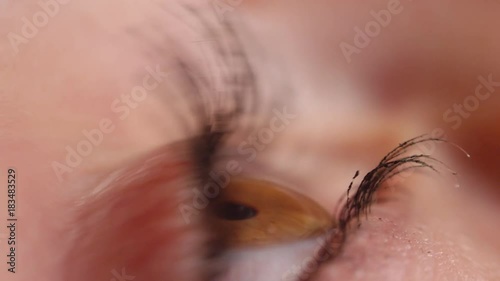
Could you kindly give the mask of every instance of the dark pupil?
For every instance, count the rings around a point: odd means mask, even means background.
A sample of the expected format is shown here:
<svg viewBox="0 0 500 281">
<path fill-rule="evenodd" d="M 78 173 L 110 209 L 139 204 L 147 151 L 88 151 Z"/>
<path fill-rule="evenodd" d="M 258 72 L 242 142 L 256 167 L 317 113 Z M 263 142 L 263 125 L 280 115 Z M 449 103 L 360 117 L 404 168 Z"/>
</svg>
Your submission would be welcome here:
<svg viewBox="0 0 500 281">
<path fill-rule="evenodd" d="M 257 210 L 251 207 L 236 203 L 230 202 L 225 202 L 219 205 L 221 206 L 216 210 L 217 216 L 223 219 L 230 220 L 243 220 L 251 218 L 257 216 Z"/>
</svg>

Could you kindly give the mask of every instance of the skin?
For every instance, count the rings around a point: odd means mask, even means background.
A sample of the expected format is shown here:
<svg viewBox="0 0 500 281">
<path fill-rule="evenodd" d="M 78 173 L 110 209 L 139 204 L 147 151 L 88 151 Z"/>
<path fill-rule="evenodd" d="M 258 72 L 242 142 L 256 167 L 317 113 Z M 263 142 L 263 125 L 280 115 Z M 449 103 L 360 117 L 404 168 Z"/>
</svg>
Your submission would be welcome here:
<svg viewBox="0 0 500 281">
<path fill-rule="evenodd" d="M 435 179 L 420 171 L 387 183 L 369 217 L 348 239 L 343 253 L 314 272 L 313 280 L 499 280 L 500 244 L 495 234 L 500 230 L 497 220 L 499 194 L 497 173 L 500 135 L 497 127 L 499 98 L 493 95 L 475 110 L 463 115 L 459 129 L 451 128 L 454 123 L 443 120 L 443 113 L 472 94 L 478 84 L 477 75 L 491 75 L 500 82 L 498 49 L 500 41 L 493 27 L 499 25 L 497 2 L 429 1 L 402 3 L 404 9 L 351 63 L 347 63 L 339 47 L 341 41 L 353 42 L 353 26 L 362 26 L 371 19 L 369 11 L 386 8 L 387 1 L 352 3 L 325 0 L 313 5 L 292 1 L 244 1 L 227 15 L 241 19 L 247 26 L 240 31 L 248 53 L 255 54 L 257 71 L 272 88 L 274 94 L 293 89 L 294 94 L 280 100 L 296 116 L 253 161 L 241 160 L 245 176 L 272 178 L 308 196 L 332 213 L 356 170 L 366 173 L 391 149 L 401 141 L 441 127 L 448 138 L 466 148 L 472 156 L 469 160 L 457 151 L 437 146 L 427 149 L 461 173 L 459 189 L 454 188 L 456 178 Z M 174 66 L 177 51 L 197 53 L 199 45 L 191 42 L 205 39 L 190 32 L 172 17 L 168 5 L 158 7 L 158 2 L 114 1 L 73 1 L 63 6 L 34 37 L 14 48 L 7 37 L 10 31 L 21 35 L 22 17 L 31 18 L 40 8 L 35 1 L 15 2 L 2 1 L 0 20 L 0 150 L 2 171 L 14 166 L 18 174 L 18 266 L 16 275 L 8 272 L 4 263 L 0 276 L 4 280 L 109 280 L 124 268 L 127 274 L 145 280 L 200 280 L 210 265 L 202 263 L 210 237 L 198 215 L 187 225 L 176 208 L 189 190 L 181 190 L 195 179 L 186 144 L 168 146 L 194 134 L 194 122 L 181 98 L 187 92 Z M 234 253 L 243 263 L 227 263 L 231 275 L 222 275 L 220 280 L 269 280 L 270 276 L 282 277 L 284 272 L 302 262 L 317 246 L 306 240 L 301 244 L 281 245 L 277 248 L 238 251 Z M 115 128 L 103 134 L 102 141 L 69 172 L 54 173 L 54 161 L 65 163 L 67 145 L 73 148 L 86 137 L 82 131 L 100 128 L 103 119 L 109 119 Z M 154 68 L 161 69 L 158 83 L 140 103 L 121 98 L 150 75 L 146 67 Z M 127 105 L 131 113 L 121 118 L 111 107 L 116 99 Z M 259 261 L 260 277 L 243 265 L 247 262 Z M 7 253 L 6 231 L 2 228 L 0 252 Z M 229 145 L 234 149 L 242 141 L 236 138 Z M 106 184 L 106 178 L 123 180 Z M 268 58 L 266 65 L 260 64 L 259 58 Z M 149 172 L 140 169 L 151 163 Z M 0 200 L 7 203 L 5 191 Z M 255 116 L 267 121 L 268 115 Z M 0 178 L 5 183 L 6 177 L 3 171 Z"/>
</svg>

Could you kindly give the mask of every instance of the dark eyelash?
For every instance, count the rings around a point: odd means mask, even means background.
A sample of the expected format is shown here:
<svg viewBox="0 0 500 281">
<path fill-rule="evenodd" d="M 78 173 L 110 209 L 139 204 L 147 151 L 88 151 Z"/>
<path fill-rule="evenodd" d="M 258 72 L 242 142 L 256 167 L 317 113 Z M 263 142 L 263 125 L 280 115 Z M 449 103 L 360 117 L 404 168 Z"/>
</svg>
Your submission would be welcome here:
<svg viewBox="0 0 500 281">
<path fill-rule="evenodd" d="M 259 96 L 257 86 L 257 80 L 243 47 L 232 26 L 227 22 L 214 22 L 204 12 L 189 6 L 182 7 L 189 14 L 189 18 L 198 22 L 197 26 L 201 29 L 196 31 L 207 36 L 211 43 L 209 51 L 216 59 L 215 69 L 219 70 L 222 77 L 218 77 L 224 88 L 214 90 L 213 81 L 205 76 L 212 75 L 212 73 L 204 73 L 199 64 L 189 63 L 189 60 L 179 55 L 178 64 L 183 73 L 190 88 L 187 92 L 189 93 L 188 102 L 194 105 L 193 113 L 197 118 L 197 137 L 193 142 L 194 162 L 197 163 L 198 186 L 204 186 L 212 179 L 208 176 L 213 167 L 214 157 L 235 130 L 245 130 L 241 120 L 242 115 L 255 113 L 259 104 Z M 205 280 L 212 280 L 223 271 L 216 258 L 225 250 L 224 239 L 215 234 L 207 246 L 209 247 L 206 254 L 207 260 L 215 264 L 208 267 L 205 276 Z"/>
<path fill-rule="evenodd" d="M 330 255 L 328 261 L 333 259 L 340 254 L 345 243 L 349 227 L 355 220 L 358 226 L 361 224 L 360 219 L 362 215 L 367 216 L 373 203 L 373 198 L 375 194 L 382 186 L 385 181 L 407 170 L 419 168 L 427 168 L 439 174 L 439 170 L 428 162 L 434 162 L 446 168 L 453 176 L 458 174 L 452 170 L 443 162 L 427 154 L 414 154 L 409 156 L 401 157 L 410 148 L 425 142 L 443 142 L 454 146 L 464 153 L 467 157 L 471 157 L 467 152 L 457 145 L 446 140 L 438 138 L 433 138 L 426 135 L 422 135 L 404 142 L 399 145 L 385 156 L 376 167 L 365 175 L 352 198 L 349 195 L 353 185 L 354 181 L 359 175 L 359 171 L 356 172 L 347 190 L 345 203 L 339 213 L 337 228 L 332 231 L 324 243 L 324 249 L 317 255 L 320 256 Z M 305 280 L 310 280 L 311 276 Z"/>
<path fill-rule="evenodd" d="M 200 29 L 196 32 L 207 36 L 211 44 L 210 53 L 215 56 L 216 62 L 215 69 L 220 70 L 221 77 L 219 79 L 224 89 L 214 89 L 212 81 L 205 76 L 213 73 L 206 73 L 196 64 L 190 64 L 179 55 L 178 63 L 191 87 L 191 102 L 195 104 L 195 110 L 194 114 L 198 116 L 199 131 L 198 135 L 200 136 L 194 144 L 194 151 L 198 158 L 196 162 L 200 169 L 200 176 L 208 181 L 208 172 L 212 166 L 213 157 L 231 134 L 237 129 L 242 130 L 241 118 L 244 113 L 255 113 L 259 104 L 259 97 L 257 87 L 257 80 L 243 47 L 232 25 L 227 22 L 222 22 L 212 18 L 204 12 L 194 7 L 183 5 L 184 10 L 190 14 L 189 18 L 197 21 Z M 230 110 L 226 109 L 229 104 Z"/>
<path fill-rule="evenodd" d="M 430 137 L 426 135 L 421 135 L 402 143 L 384 157 L 374 169 L 365 175 L 352 199 L 348 197 L 353 183 L 350 184 L 347 193 L 347 200 L 339 216 L 339 228 L 343 229 L 347 228 L 347 224 L 356 218 L 358 222 L 361 215 L 368 215 L 374 194 L 381 186 L 385 181 L 407 170 L 417 168 L 427 168 L 439 174 L 440 172 L 432 165 L 427 162 L 434 162 L 439 164 L 444 167 L 454 175 L 458 174 L 452 170 L 443 162 L 427 154 L 416 154 L 400 158 L 409 148 L 425 142 L 442 142 L 447 143 L 456 147 L 468 155 L 463 149 L 456 145 L 443 139 Z M 356 172 L 354 180 L 360 172 Z M 408 165 L 405 167 L 401 166 Z"/>
</svg>

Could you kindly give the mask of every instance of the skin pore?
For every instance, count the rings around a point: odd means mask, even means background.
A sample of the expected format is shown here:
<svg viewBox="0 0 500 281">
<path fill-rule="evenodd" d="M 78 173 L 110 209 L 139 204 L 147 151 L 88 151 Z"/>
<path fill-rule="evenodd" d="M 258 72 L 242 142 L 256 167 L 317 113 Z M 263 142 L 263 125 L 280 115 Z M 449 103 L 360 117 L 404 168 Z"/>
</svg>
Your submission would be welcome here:
<svg viewBox="0 0 500 281">
<path fill-rule="evenodd" d="M 348 62 L 339 43 L 354 44 L 355 27 L 363 27 L 374 18 L 370 12 L 387 9 L 390 1 L 348 2 L 322 0 L 314 4 L 297 1 L 244 1 L 234 3 L 224 16 L 237 18 L 245 25 L 238 32 L 263 86 L 264 95 L 285 97 L 255 118 L 264 128 L 275 110 L 293 115 L 268 145 L 261 141 L 235 138 L 228 142 L 229 155 L 244 141 L 257 152 L 255 160 L 247 161 L 248 154 L 240 161 L 244 176 L 271 179 L 313 199 L 332 214 L 356 170 L 366 175 L 396 144 L 424 133 L 437 132 L 465 148 L 473 156 L 469 159 L 444 145 L 432 144 L 423 147 L 460 173 L 460 188 L 455 188 L 456 179 L 445 175 L 440 179 L 421 170 L 387 182 L 369 216 L 349 236 L 340 256 L 324 263 L 310 276 L 311 280 L 499 280 L 500 247 L 497 218 L 499 148 L 497 81 L 480 90 L 491 90 L 491 96 L 476 107 L 468 104 L 482 80 L 477 77 L 500 81 L 498 23 L 499 4 L 494 1 L 400 1 L 401 13 L 393 14 L 390 23 Z M 192 20 L 182 24 L 183 15 L 160 1 L 110 1 L 66 1 L 30 39 L 23 34 L 24 16 L 30 21 L 42 8 L 37 1 L 14 2 L 1 0 L 0 29 L 0 168 L 16 167 L 18 174 L 18 272 L 12 275 L 4 262 L 0 272 L 0 280 L 111 280 L 123 271 L 139 280 L 197 280 L 218 271 L 220 280 L 281 280 L 292 269 L 304 272 L 303 262 L 319 245 L 313 240 L 267 248 L 238 250 L 226 264 L 204 264 L 211 238 L 200 214 L 187 225 L 177 208 L 196 183 L 189 146 L 178 142 L 194 135 L 196 122 L 186 103 L 183 76 L 175 61 L 180 53 L 194 53 L 193 63 L 207 59 L 200 53 L 211 41 L 191 31 Z M 6 229 L 0 231 L 0 253 L 7 253 Z M 12 45 L 12 31 L 25 39 Z M 91 152 L 68 158 L 71 150 Z M 3 192 L 0 201 L 8 202 Z M 3 171 L 0 180 L 6 181 Z"/>
</svg>

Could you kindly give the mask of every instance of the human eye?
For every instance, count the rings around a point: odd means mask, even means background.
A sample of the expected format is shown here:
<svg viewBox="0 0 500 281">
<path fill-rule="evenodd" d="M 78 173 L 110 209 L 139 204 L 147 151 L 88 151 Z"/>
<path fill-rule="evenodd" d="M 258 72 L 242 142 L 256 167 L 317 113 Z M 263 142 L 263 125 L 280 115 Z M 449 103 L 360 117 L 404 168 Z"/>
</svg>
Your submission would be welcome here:
<svg viewBox="0 0 500 281">
<path fill-rule="evenodd" d="M 110 17 L 105 11 L 115 11 L 114 5 L 76 3 L 69 11 L 82 17 L 57 16 L 63 20 L 88 19 L 90 34 L 97 34 L 89 44 L 100 47 L 87 53 L 94 61 L 83 59 L 75 66 L 74 81 L 86 76 L 103 82 L 97 92 L 113 92 L 98 100 L 100 113 L 109 114 L 106 100 L 127 86 L 143 61 L 169 63 L 168 86 L 157 88 L 127 119 L 116 123 L 119 132 L 105 136 L 106 142 L 95 150 L 64 185 L 64 190 L 52 189 L 37 223 L 41 236 L 29 234 L 31 241 L 43 240 L 44 244 L 33 243 L 37 257 L 56 257 L 55 261 L 40 258 L 39 269 L 47 267 L 46 278 L 57 280 L 211 280 L 215 281 L 376 280 L 498 280 L 498 244 L 494 235 L 496 200 L 488 197 L 482 188 L 470 188 L 486 185 L 485 177 L 471 178 L 466 158 L 440 133 L 414 137 L 429 131 L 427 116 L 434 103 L 423 109 L 417 105 L 399 104 L 387 107 L 365 85 L 366 79 L 350 80 L 337 67 L 339 62 L 315 57 L 326 48 L 302 38 L 291 40 L 296 34 L 325 34 L 331 31 L 322 27 L 306 33 L 295 17 L 284 25 L 279 15 L 271 20 L 265 14 L 233 20 L 219 15 L 238 5 L 260 5 L 255 1 L 214 1 L 200 8 L 195 4 L 152 1 L 137 4 L 138 11 L 126 8 L 128 17 Z M 474 164 L 494 171 L 494 158 L 479 149 L 483 154 Z M 124 58 L 123 68 L 107 73 L 102 65 Z M 77 86 L 62 83 L 59 94 L 50 101 L 63 97 Z M 87 105 L 90 113 L 70 120 L 102 118 Z M 93 57 L 101 51 L 110 55 L 110 61 L 102 62 Z M 54 148 L 66 146 L 68 138 L 60 137 Z M 62 119 L 45 110 L 47 121 Z M 123 41 L 126 51 L 115 56 Z M 306 9 L 317 9 L 326 3 L 320 2 Z M 62 130 L 74 131 L 78 122 Z M 46 34 L 59 35 L 57 27 Z M 381 74 L 375 78 L 385 77 L 385 69 L 380 67 Z M 69 49 L 66 59 L 77 54 Z M 104 71 L 90 74 L 89 68 Z M 69 47 L 57 44 L 55 50 Z M 43 180 L 50 184 L 50 175 Z"/>
<path fill-rule="evenodd" d="M 343 151 L 347 156 L 335 158 L 322 155 L 336 151 L 337 155 L 342 155 L 339 148 L 332 148 L 337 144 L 349 148 L 348 141 L 342 142 L 338 140 L 345 136 L 343 131 L 336 139 L 327 130 L 332 128 L 318 126 L 318 119 L 311 118 L 301 122 L 300 118 L 283 132 L 273 132 L 273 141 L 268 140 L 269 121 L 262 114 L 272 119 L 272 108 L 266 112 L 258 112 L 250 118 L 256 118 L 250 132 L 244 133 L 243 126 L 228 132 L 228 140 L 222 148 L 214 153 L 215 159 L 227 149 L 237 151 L 220 163 L 213 161 L 211 170 L 218 171 L 226 169 L 224 163 L 231 161 L 244 164 L 246 173 L 230 177 L 233 182 L 224 187 L 219 186 L 219 195 L 209 202 L 213 209 L 207 208 L 207 220 L 222 240 L 221 260 L 226 264 L 217 277 L 222 280 L 322 280 L 337 275 L 344 279 L 383 278 L 395 272 L 401 276 L 425 276 L 433 278 L 437 275 L 449 275 L 450 271 L 429 269 L 439 259 L 455 256 L 459 252 L 453 242 L 443 246 L 443 237 L 434 238 L 435 232 L 431 214 L 421 210 L 415 211 L 424 202 L 431 202 L 430 195 L 446 197 L 448 192 L 460 198 L 464 191 L 441 187 L 461 185 L 455 182 L 458 178 L 447 166 L 448 159 L 414 149 L 421 144 L 433 146 L 443 141 L 440 137 L 402 138 L 390 138 L 393 143 L 385 143 L 385 150 L 380 149 L 377 160 L 371 159 L 372 166 L 361 164 L 364 171 L 361 182 L 356 183 L 348 196 L 350 176 L 360 168 L 350 163 L 344 165 L 350 169 L 343 170 L 331 164 L 340 159 L 349 161 L 363 153 L 373 155 L 369 148 L 358 153 Z M 293 190 L 302 196 L 300 200 L 311 208 L 317 208 L 324 210 L 314 216 L 317 221 L 324 221 L 321 233 L 307 223 L 291 224 L 288 220 L 301 215 L 292 210 L 280 218 L 278 210 L 281 198 L 271 206 L 259 198 L 280 190 Z M 430 182 L 417 178 L 436 172 L 450 181 Z M 408 172 L 414 175 L 391 188 L 391 180 Z M 288 231 L 275 236 L 276 222 L 269 223 L 265 218 L 278 218 L 277 226 Z M 444 209 L 456 206 L 437 209 L 438 202 L 432 201 L 431 208 L 441 215 Z M 321 127 L 323 131 L 314 136 L 308 129 L 315 126 Z M 364 139 L 368 145 L 381 137 L 374 132 L 371 139 Z M 278 96 L 274 104 L 278 109 L 286 104 Z M 291 93 L 282 97 L 289 102 L 295 98 Z M 417 260 L 424 260 L 427 265 L 419 268 Z M 331 143 L 314 138 L 320 134 Z M 464 261 L 459 256 L 451 267 Z M 394 152 L 387 154 L 391 147 L 397 147 Z M 294 239 L 287 239 L 297 233 L 301 233 Z M 396 145 L 406 139 L 411 141 Z M 322 107 L 313 102 L 318 110 Z M 377 273 L 376 267 L 384 268 Z M 352 144 L 351 149 L 355 150 L 357 146 Z M 245 193 L 251 189 L 253 194 Z M 337 166 L 345 164 L 336 162 Z M 354 125 L 357 120 L 351 120 Z"/>
</svg>

